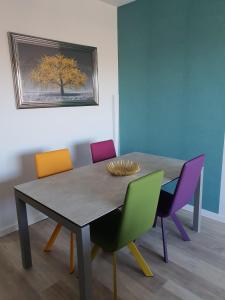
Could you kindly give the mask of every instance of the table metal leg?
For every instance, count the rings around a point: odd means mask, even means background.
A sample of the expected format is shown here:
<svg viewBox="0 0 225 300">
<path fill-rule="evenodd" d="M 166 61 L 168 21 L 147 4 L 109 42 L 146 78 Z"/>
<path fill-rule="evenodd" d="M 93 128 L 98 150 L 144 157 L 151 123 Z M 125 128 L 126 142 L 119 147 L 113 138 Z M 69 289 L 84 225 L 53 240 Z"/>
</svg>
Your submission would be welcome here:
<svg viewBox="0 0 225 300">
<path fill-rule="evenodd" d="M 203 182 L 204 168 L 202 168 L 201 175 L 199 180 L 198 185 L 195 192 L 194 199 L 194 206 L 193 223 L 193 230 L 197 232 L 200 232 L 201 222 L 201 218 L 202 200 Z"/>
<path fill-rule="evenodd" d="M 21 249 L 22 263 L 24 268 L 27 269 L 31 267 L 32 265 L 32 261 L 30 243 L 29 233 L 27 215 L 26 203 L 21 200 L 17 197 L 15 197 L 16 203 L 17 213 L 18 223 L 20 242 Z"/>
<path fill-rule="evenodd" d="M 91 295 L 92 293 L 91 280 L 91 257 L 90 236 L 90 229 L 88 224 L 87 226 L 83 227 L 78 230 L 77 231 L 77 242 L 78 264 L 79 278 L 80 296 L 80 300 L 90 300 L 92 299 Z"/>
</svg>

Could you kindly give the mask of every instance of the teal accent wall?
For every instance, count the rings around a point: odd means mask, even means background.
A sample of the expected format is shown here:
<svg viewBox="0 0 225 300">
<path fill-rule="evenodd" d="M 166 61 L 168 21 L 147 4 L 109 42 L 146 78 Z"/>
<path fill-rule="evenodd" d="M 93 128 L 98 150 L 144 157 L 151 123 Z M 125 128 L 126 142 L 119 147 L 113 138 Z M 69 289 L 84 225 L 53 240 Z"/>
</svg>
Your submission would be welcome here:
<svg viewBox="0 0 225 300">
<path fill-rule="evenodd" d="M 202 153 L 206 153 L 203 200 L 203 208 L 218 213 L 225 121 L 225 0 L 138 0 L 135 2 L 118 8 L 119 73 L 120 101 L 120 150 L 122 154 L 132 151 L 140 151 L 183 159 L 189 159 Z"/>
</svg>

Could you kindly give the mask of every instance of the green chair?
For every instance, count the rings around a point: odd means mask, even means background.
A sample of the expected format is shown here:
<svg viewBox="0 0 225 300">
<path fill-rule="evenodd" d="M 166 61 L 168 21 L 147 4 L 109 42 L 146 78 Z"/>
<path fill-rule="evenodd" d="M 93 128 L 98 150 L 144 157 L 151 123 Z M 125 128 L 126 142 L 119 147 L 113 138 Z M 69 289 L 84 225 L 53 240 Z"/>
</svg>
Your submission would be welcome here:
<svg viewBox="0 0 225 300">
<path fill-rule="evenodd" d="M 93 260 L 101 247 L 103 251 L 112 253 L 113 263 L 113 275 L 114 289 L 113 300 L 117 299 L 117 287 L 116 264 L 116 251 L 128 245 L 129 250 L 136 260 L 140 268 L 143 272 L 145 276 L 152 277 L 153 274 L 133 241 L 149 230 L 153 225 L 155 217 L 163 176 L 164 175 L 163 171 L 158 171 L 153 173 L 132 181 L 128 186 L 122 211 L 116 210 L 109 214 L 95 221 L 91 225 L 91 239 L 94 244 L 91 254 Z"/>
</svg>

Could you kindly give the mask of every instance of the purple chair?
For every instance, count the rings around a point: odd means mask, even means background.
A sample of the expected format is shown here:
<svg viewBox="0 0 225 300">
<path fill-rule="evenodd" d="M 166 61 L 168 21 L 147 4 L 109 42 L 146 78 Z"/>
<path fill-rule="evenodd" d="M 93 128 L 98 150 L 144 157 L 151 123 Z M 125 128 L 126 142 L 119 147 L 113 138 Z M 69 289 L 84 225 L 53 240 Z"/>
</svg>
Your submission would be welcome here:
<svg viewBox="0 0 225 300">
<path fill-rule="evenodd" d="M 188 161 L 184 164 L 177 184 L 175 190 L 174 194 L 169 193 L 165 191 L 161 190 L 155 221 L 155 226 L 157 221 L 157 217 L 160 217 L 161 221 L 162 234 L 164 255 L 164 261 L 168 262 L 167 240 L 166 235 L 165 229 L 164 218 L 171 217 L 174 222 L 184 241 L 190 241 L 189 237 L 180 221 L 176 215 L 176 212 L 185 206 L 192 198 L 196 189 L 198 183 L 200 179 L 201 172 L 204 162 L 205 155 L 201 155 Z"/>
<path fill-rule="evenodd" d="M 96 142 L 98 143 L 93 143 L 90 145 L 91 149 L 92 159 L 93 163 L 95 163 L 109 159 L 116 157 L 116 153 L 114 144 L 113 140 L 105 140 L 107 141 Z"/>
</svg>

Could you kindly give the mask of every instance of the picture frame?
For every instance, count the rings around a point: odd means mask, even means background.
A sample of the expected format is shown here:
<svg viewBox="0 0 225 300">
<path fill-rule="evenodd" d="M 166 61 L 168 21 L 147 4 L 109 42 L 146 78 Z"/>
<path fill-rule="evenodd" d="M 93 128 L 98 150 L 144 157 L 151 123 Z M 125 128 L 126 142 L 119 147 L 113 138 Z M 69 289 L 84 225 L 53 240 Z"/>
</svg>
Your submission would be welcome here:
<svg viewBox="0 0 225 300">
<path fill-rule="evenodd" d="M 16 33 L 8 32 L 8 36 L 10 49 L 14 85 L 17 109 L 32 108 L 58 107 L 71 106 L 90 106 L 99 104 L 98 83 L 97 48 L 95 47 L 81 45 L 58 41 Z"/>
</svg>

